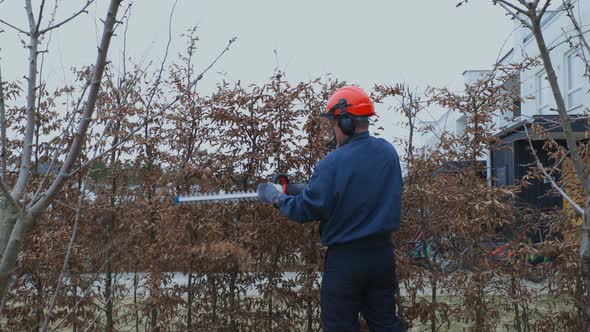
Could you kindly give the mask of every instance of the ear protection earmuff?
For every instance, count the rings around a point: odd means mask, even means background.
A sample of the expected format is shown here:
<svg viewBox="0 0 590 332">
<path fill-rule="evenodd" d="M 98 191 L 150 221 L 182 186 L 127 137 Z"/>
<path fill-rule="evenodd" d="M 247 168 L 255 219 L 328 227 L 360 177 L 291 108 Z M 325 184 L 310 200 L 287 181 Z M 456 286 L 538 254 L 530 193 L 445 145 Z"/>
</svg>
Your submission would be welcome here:
<svg viewBox="0 0 590 332">
<path fill-rule="evenodd" d="M 353 106 L 346 103 L 346 99 L 340 99 L 338 103 L 333 107 L 333 111 L 339 109 L 340 111 L 337 118 L 338 126 L 341 130 L 346 136 L 350 136 L 354 135 L 356 127 L 356 117 L 346 111 L 346 107 Z"/>
</svg>

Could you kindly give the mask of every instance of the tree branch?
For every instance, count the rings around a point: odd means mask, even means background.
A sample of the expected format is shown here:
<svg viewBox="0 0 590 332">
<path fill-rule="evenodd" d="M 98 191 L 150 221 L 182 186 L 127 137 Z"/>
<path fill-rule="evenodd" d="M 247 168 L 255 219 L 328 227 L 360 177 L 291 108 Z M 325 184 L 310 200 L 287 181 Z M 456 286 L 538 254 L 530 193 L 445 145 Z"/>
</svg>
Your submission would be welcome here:
<svg viewBox="0 0 590 332">
<path fill-rule="evenodd" d="M 569 36 L 567 31 L 563 30 L 564 34 L 566 37 L 566 39 L 556 44 L 552 43 L 550 47 L 548 49 L 550 52 L 554 50 L 560 46 L 567 43 L 571 43 L 571 38 L 572 38 L 576 37 L 580 39 L 583 44 L 585 48 L 587 48 L 588 52 L 590 52 L 590 46 L 584 36 L 586 34 L 590 31 L 590 29 L 582 31 L 580 33 L 573 35 Z"/>
<path fill-rule="evenodd" d="M 6 118 L 5 99 L 3 85 L 1 70 L 1 65 L 0 67 L 0 146 L 1 144 L 0 153 L 0 180 L 5 181 L 6 177 L 6 170 L 7 166 L 6 163 L 6 146 L 7 142 L 6 135 Z"/>
<path fill-rule="evenodd" d="M 32 144 L 36 125 L 35 116 L 35 105 L 37 89 L 37 66 L 38 56 L 39 36 L 35 31 L 35 21 L 30 0 L 26 0 L 26 10 L 29 22 L 30 29 L 29 38 L 29 70 L 27 78 L 26 119 L 25 136 L 23 142 L 23 147 L 19 175 L 13 191 L 14 198 L 19 201 L 25 189 L 29 174 L 31 158 L 32 158 Z"/>
<path fill-rule="evenodd" d="M 27 231 L 32 222 L 31 216 L 23 210 L 18 214 L 7 245 L 3 255 L 0 261 L 0 298 L 3 298 L 6 294 L 9 283 L 10 277 L 12 274 L 16 265 L 18 257 L 24 243 L 24 238 Z"/>
<path fill-rule="evenodd" d="M 0 180 L 0 190 L 8 203 L 10 205 L 17 211 L 20 211 L 21 209 L 17 202 L 14 199 L 8 188 L 3 180 Z"/>
<path fill-rule="evenodd" d="M 184 93 L 179 95 L 171 102 L 164 107 L 159 111 L 143 121 L 138 125 L 128 134 L 124 137 L 119 142 L 103 152 L 96 157 L 89 160 L 84 163 L 79 167 L 71 172 L 68 176 L 71 176 L 84 169 L 90 165 L 96 158 L 100 158 L 125 143 L 134 135 L 143 128 L 146 124 L 150 122 L 154 119 L 162 115 L 166 111 L 180 100 L 190 93 L 191 89 L 203 78 L 204 74 L 212 68 L 217 62 L 229 49 L 231 45 L 235 42 L 237 38 L 232 38 L 229 42 L 225 49 L 221 52 L 209 66 L 203 70 L 193 82 L 187 86 Z"/>
<path fill-rule="evenodd" d="M 541 19 L 543 17 L 551 3 L 551 0 L 546 0 L 545 4 L 543 6 L 540 11 L 538 15 L 539 19 Z M 537 6 L 539 1 L 537 0 Z"/>
<path fill-rule="evenodd" d="M 570 19 L 573 25 L 575 30 L 578 32 L 578 36 L 577 36 L 580 40 L 582 44 L 586 48 L 589 53 L 590 51 L 590 45 L 585 37 L 585 34 L 590 30 L 582 31 L 582 28 L 575 16 L 575 15 L 573 11 L 573 5 L 571 4 L 571 0 L 564 0 L 563 2 L 565 10 L 567 15 Z"/>
<path fill-rule="evenodd" d="M 528 7 L 528 5 L 527 1 L 523 0 L 517 0 L 520 4 L 526 7 Z M 534 1 L 538 1 L 540 0 L 536 0 Z"/>
<path fill-rule="evenodd" d="M 578 213 L 583 216 L 584 214 L 584 210 L 561 188 L 559 186 L 547 172 L 541 162 L 533 146 L 531 137 L 530 136 L 526 124 L 525 124 L 524 128 L 529 144 L 532 153 L 535 159 L 536 163 L 538 167 L 543 173 L 546 179 L 550 181 L 555 190 L 575 208 Z"/>
<path fill-rule="evenodd" d="M 36 22 L 35 24 L 34 14 L 33 12 L 31 0 L 25 0 L 25 8 L 29 25 L 29 33 L 33 34 L 36 30 L 35 31 Z"/>
<path fill-rule="evenodd" d="M 63 284 L 63 280 L 68 269 L 70 257 L 71 257 L 74 245 L 79 228 L 82 206 L 85 195 L 87 183 L 89 177 L 89 173 L 88 173 L 84 182 L 82 185 L 75 216 L 74 226 L 72 232 L 66 254 L 63 264 L 62 269 L 58 278 L 58 282 L 55 289 L 45 316 L 42 327 L 41 332 L 45 332 L 52 317 L 52 312 L 57 301 L 57 298 L 61 290 Z"/>
<path fill-rule="evenodd" d="M 529 15 L 528 11 L 525 10 L 505 0 L 493 0 L 494 3 L 498 3 L 499 4 L 504 8 L 508 7 L 512 9 L 516 12 L 524 15 L 528 17 Z"/>
<path fill-rule="evenodd" d="M 107 61 L 107 55 L 112 37 L 114 33 L 114 26 L 117 20 L 116 16 L 122 0 L 111 0 L 104 26 L 103 33 L 97 57 L 92 76 L 92 81 L 85 107 L 80 120 L 76 134 L 69 151 L 58 175 L 44 195 L 40 200 L 31 207 L 31 215 L 36 216 L 42 212 L 50 203 L 58 191 L 60 190 L 72 167 L 78 158 L 84 142 L 87 138 L 86 135 L 96 104 L 101 85 L 101 82 Z"/>
<path fill-rule="evenodd" d="M 29 33 L 20 28 L 17 27 L 1 19 L 0 18 L 0 23 L 1 23 L 15 30 L 20 33 L 24 34 L 28 36 L 29 34 Z"/>
<path fill-rule="evenodd" d="M 55 151 L 54 156 L 44 176 L 39 185 L 37 190 L 32 197 L 31 202 L 36 202 L 43 187 L 55 165 L 57 164 L 62 148 L 65 144 L 67 136 L 67 133 L 71 127 L 76 117 L 76 114 L 78 111 L 90 84 L 88 82 L 85 86 L 71 115 L 67 125 L 62 134 L 60 142 L 58 146 Z"/>
<path fill-rule="evenodd" d="M 42 16 L 43 13 L 46 0 L 42 0 L 39 11 L 35 31 L 37 33 L 39 32 L 40 24 L 41 24 Z"/>
<path fill-rule="evenodd" d="M 165 63 L 167 59 L 172 39 L 172 25 L 173 17 L 178 1 L 179 0 L 175 0 L 171 11 L 169 16 L 168 29 L 168 39 L 163 60 L 162 60 L 159 72 L 155 83 L 151 93 L 149 97 L 149 100 L 146 106 L 146 109 L 149 109 L 156 93 L 156 90 L 160 83 L 164 69 Z"/>
<path fill-rule="evenodd" d="M 51 332 L 57 331 L 70 317 L 78 308 L 84 301 L 86 297 L 92 290 L 92 286 L 98 278 L 100 274 L 105 268 L 107 264 L 111 262 L 113 258 L 117 256 L 123 249 L 127 248 L 130 238 L 128 237 L 123 244 L 116 245 L 117 250 L 107 257 L 101 266 L 90 280 L 88 280 L 90 286 L 83 292 L 78 300 L 73 307 L 68 310 L 65 315 L 53 328 Z"/>
<path fill-rule="evenodd" d="M 517 12 L 513 12 L 505 3 L 506 2 L 499 2 L 502 0 L 498 0 L 498 4 L 514 19 L 518 20 L 526 27 L 532 30 L 532 25 L 524 19 L 520 18 Z M 521 13 L 528 17 L 528 14 L 519 10 L 517 11 Z M 512 5 L 510 6 L 514 7 L 516 6 Z"/>
<path fill-rule="evenodd" d="M 1 71 L 0 67 L 0 142 L 1 146 L 0 151 L 0 186 L 2 186 L 2 191 L 4 196 L 7 197 L 6 202 L 14 207 L 17 202 L 12 201 L 12 196 L 6 185 L 6 142 L 7 144 L 6 135 L 6 116 L 4 92 Z M 0 259 L 3 257 L 5 249 L 9 239 L 9 234 L 12 232 L 13 224 L 10 214 L 9 209 L 1 209 L 4 211 L 0 211 Z M 0 299 L 0 307 L 3 306 L 7 297 Z M 2 316 L 2 312 L 0 308 L 0 317 Z"/>
<path fill-rule="evenodd" d="M 68 18 L 54 25 L 48 27 L 40 31 L 39 30 L 39 35 L 41 35 L 45 33 L 54 29 L 58 28 L 63 25 L 74 19 L 83 13 L 87 13 L 86 9 L 95 1 L 93 0 L 88 0 L 86 4 L 77 12 Z"/>
<path fill-rule="evenodd" d="M 87 332 L 90 331 L 97 329 L 95 327 L 96 322 L 101 318 L 102 314 L 105 310 L 101 310 L 92 321 L 89 322 L 89 323 L 83 332 Z M 105 299 L 104 304 L 106 306 L 108 306 L 113 300 L 114 292 L 113 292 Z"/>
</svg>

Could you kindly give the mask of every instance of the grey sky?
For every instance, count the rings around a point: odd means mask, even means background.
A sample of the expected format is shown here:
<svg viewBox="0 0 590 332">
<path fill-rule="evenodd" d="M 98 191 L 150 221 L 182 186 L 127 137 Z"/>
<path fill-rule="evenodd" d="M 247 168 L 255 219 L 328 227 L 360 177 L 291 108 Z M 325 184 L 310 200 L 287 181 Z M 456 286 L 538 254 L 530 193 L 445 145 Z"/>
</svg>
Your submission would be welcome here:
<svg viewBox="0 0 590 332">
<path fill-rule="evenodd" d="M 237 36 L 239 40 L 201 84 L 201 91 L 209 92 L 222 77 L 218 72 L 225 72 L 229 78 L 246 82 L 262 82 L 271 75 L 276 64 L 274 50 L 278 50 L 278 64 L 292 81 L 307 80 L 327 73 L 370 90 L 374 83 L 392 84 L 403 81 L 415 86 L 446 86 L 459 90 L 462 85 L 461 73 L 466 69 L 487 69 L 494 63 L 513 26 L 501 9 L 491 5 L 489 0 L 479 0 L 455 9 L 456 0 L 372 0 L 362 1 L 340 0 L 303 0 L 293 1 L 271 0 L 219 0 L 211 1 L 180 0 L 174 15 L 172 57 L 186 45 L 178 36 L 191 26 L 198 25 L 200 40 L 196 66 L 201 67 L 209 63 L 230 38 Z M 60 84 L 67 78 L 62 69 L 94 63 L 97 38 L 95 19 L 104 16 L 108 0 L 97 0 L 97 5 L 92 6 L 89 15 L 83 16 L 53 34 L 45 72 L 51 83 Z M 174 0 L 144 0 L 133 3 L 128 36 L 128 56 L 137 59 L 147 54 L 147 59 L 157 61 L 162 58 L 167 38 L 168 16 Z M 20 79 L 26 72 L 26 52 L 21 46 L 17 33 L 3 26 L 5 32 L 0 34 L 1 62 L 4 80 Z M 0 6 L 0 18 L 25 28 L 24 0 L 5 0 Z M 61 0 L 57 20 L 75 11 L 86 1 Z M 382 114 L 387 137 L 402 134 L 403 129 L 392 125 L 396 117 Z M 115 63 L 120 62 L 122 46 L 122 29 L 111 47 L 110 56 Z M 47 0 L 49 11 L 53 5 L 53 0 Z"/>
</svg>

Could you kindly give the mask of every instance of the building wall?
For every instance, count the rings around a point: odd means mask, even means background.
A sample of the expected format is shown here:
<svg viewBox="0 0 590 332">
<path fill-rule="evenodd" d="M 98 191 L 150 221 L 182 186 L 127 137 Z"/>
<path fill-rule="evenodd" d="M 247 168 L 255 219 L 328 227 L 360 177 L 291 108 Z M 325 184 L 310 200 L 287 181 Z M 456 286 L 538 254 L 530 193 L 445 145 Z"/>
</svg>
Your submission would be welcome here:
<svg viewBox="0 0 590 332">
<path fill-rule="evenodd" d="M 510 125 L 515 116 L 510 110 L 496 110 L 493 121 L 494 122 L 494 126 L 499 132 L 503 128 Z M 517 52 L 515 48 L 512 48 L 504 57 L 500 59 L 499 64 L 507 66 L 513 63 L 517 63 L 521 61 L 521 59 Z M 514 89 L 521 90 L 517 88 L 520 86 L 520 77 L 515 77 L 514 81 L 510 82 L 506 88 L 506 93 L 513 93 Z M 518 96 L 514 96 L 515 99 L 518 99 Z M 513 40 L 516 41 L 517 39 L 513 37 Z"/>
<path fill-rule="evenodd" d="M 570 31 L 570 35 L 574 34 L 570 19 L 562 12 L 558 13 L 549 13 L 543 26 L 545 41 L 549 48 L 555 47 L 551 53 L 551 59 L 559 80 L 560 88 L 570 113 L 577 114 L 581 112 L 590 105 L 590 96 L 588 92 L 590 85 L 588 78 L 584 77 L 585 70 L 583 62 L 567 42 L 563 30 Z M 556 114 L 556 112 L 550 110 L 555 108 L 555 102 L 543 67 L 540 66 L 526 71 L 521 74 L 521 96 L 525 101 L 522 105 L 522 114 L 526 116 Z M 535 57 L 539 55 L 537 44 L 533 35 L 524 28 L 520 28 L 518 35 L 522 37 L 515 40 L 516 42 L 515 48 L 521 59 L 525 57 Z M 590 1 L 580 0 L 574 10 L 578 15 L 578 20 L 583 30 L 588 30 L 587 26 L 590 22 Z M 590 32 L 585 33 L 586 38 L 590 40 Z"/>
<path fill-rule="evenodd" d="M 547 13 L 542 27 L 547 45 L 554 48 L 551 53 L 554 68 L 559 79 L 560 88 L 565 98 L 571 114 L 581 113 L 590 107 L 590 86 L 589 79 L 584 76 L 585 70 L 582 60 L 575 56 L 575 51 L 570 48 L 562 29 L 569 31 L 573 29 L 571 22 L 564 12 L 557 11 Z M 520 113 L 504 113 L 499 110 L 494 117 L 494 128 L 499 132 L 526 118 L 535 115 L 557 114 L 550 108 L 555 108 L 552 93 L 549 87 L 548 81 L 544 80 L 544 70 L 542 65 L 523 72 L 512 84 L 519 86 L 518 93 L 523 101 L 520 105 Z M 514 19 L 515 29 L 511 36 L 511 40 L 507 43 L 509 51 L 500 59 L 500 63 L 505 65 L 522 62 L 526 57 L 537 57 L 539 53 L 535 39 L 531 32 Z M 434 121 L 431 125 L 434 129 L 434 133 L 425 133 L 422 139 L 425 149 L 433 149 L 438 142 L 438 138 L 444 132 L 459 134 L 464 126 L 464 120 L 459 112 L 447 111 L 438 121 Z M 590 41 L 590 0 L 578 0 L 575 9 L 578 21 L 585 33 L 586 38 Z M 463 73 L 464 81 L 467 85 L 475 83 L 489 73 L 489 70 L 468 70 Z M 488 165 L 492 164 L 489 156 L 485 156 L 483 160 L 488 160 Z M 522 118 L 514 118 L 522 115 Z"/>
<path fill-rule="evenodd" d="M 514 183 L 514 143 L 510 143 L 501 146 L 496 149 L 494 154 L 493 163 L 491 166 L 493 168 L 493 172 L 495 179 L 495 186 L 501 187 L 511 185 Z"/>
<path fill-rule="evenodd" d="M 464 116 L 460 112 L 452 110 L 447 110 L 438 120 L 427 123 L 427 125 L 433 128 L 433 131 L 424 133 L 422 140 L 425 149 L 434 149 L 439 142 L 439 137 L 445 132 L 450 134 L 461 135 L 465 129 L 466 123 Z M 492 72 L 489 70 L 468 70 L 463 73 L 464 83 L 467 85 L 471 85 L 476 83 L 487 75 Z M 480 160 L 484 160 L 487 158 L 483 158 Z"/>
</svg>

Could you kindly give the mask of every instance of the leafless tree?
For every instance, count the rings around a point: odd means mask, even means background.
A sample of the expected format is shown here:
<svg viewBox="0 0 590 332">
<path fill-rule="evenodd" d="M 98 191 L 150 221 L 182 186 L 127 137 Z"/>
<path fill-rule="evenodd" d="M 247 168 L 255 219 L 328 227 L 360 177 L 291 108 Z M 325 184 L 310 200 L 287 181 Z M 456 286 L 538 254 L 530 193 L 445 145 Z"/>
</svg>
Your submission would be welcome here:
<svg viewBox="0 0 590 332">
<path fill-rule="evenodd" d="M 0 183 L 0 188 L 3 194 L 3 200 L 0 206 L 0 240 L 0 298 L 4 296 L 7 290 L 9 279 L 16 265 L 18 257 L 29 230 L 52 202 L 57 194 L 64 185 L 79 157 L 89 129 L 101 85 L 101 81 L 107 60 L 108 49 L 117 23 L 117 14 L 122 0 L 111 0 L 108 9 L 93 71 L 92 78 L 85 104 L 78 123 L 75 136 L 70 144 L 59 173 L 45 191 L 33 200 L 26 193 L 28 181 L 31 173 L 31 163 L 36 122 L 35 118 L 38 88 L 38 61 L 40 53 L 39 47 L 42 39 L 45 34 L 64 25 L 84 13 L 94 0 L 88 0 L 81 9 L 64 20 L 46 27 L 41 28 L 45 2 L 41 2 L 36 18 L 31 0 L 25 0 L 25 7 L 28 20 L 28 29 L 24 30 L 2 20 L 0 22 L 27 36 L 28 40 L 29 61 L 28 65 L 26 107 L 26 124 L 18 177 L 12 190 L 9 190 L 8 185 L 3 179 Z"/>
<path fill-rule="evenodd" d="M 397 84 L 394 86 L 375 86 L 373 97 L 377 103 L 378 102 L 387 97 L 396 97 L 397 104 L 393 109 L 404 116 L 404 120 L 399 124 L 409 129 L 408 138 L 406 144 L 406 150 L 405 152 L 407 161 L 410 162 L 415 152 L 415 138 L 420 129 L 418 126 L 419 119 L 418 114 L 425 108 L 425 104 L 421 99 L 416 90 L 411 89 L 410 87 L 404 84 Z"/>
<path fill-rule="evenodd" d="M 590 179 L 587 172 L 587 166 L 581 155 L 579 144 L 572 128 L 572 120 L 567 110 L 565 101 L 550 53 L 551 49 L 547 43 L 542 27 L 542 22 L 554 1 L 550 0 L 491 0 L 493 4 L 502 7 L 511 18 L 517 20 L 525 27 L 531 31 L 535 39 L 539 51 L 539 55 L 546 73 L 556 106 L 556 110 L 558 114 L 567 145 L 568 152 L 577 178 L 581 184 L 584 193 L 587 198 L 583 224 L 581 228 L 581 234 L 580 255 L 582 272 L 587 288 L 590 289 L 590 213 Z M 588 46 L 581 27 L 572 11 L 572 1 L 567 0 L 563 2 L 567 14 L 573 22 L 574 30 L 582 45 L 587 48 Z M 590 331 L 590 291 L 587 291 L 586 304 L 586 331 Z M 458 5 L 462 4 L 468 1 L 461 1 Z"/>
</svg>

